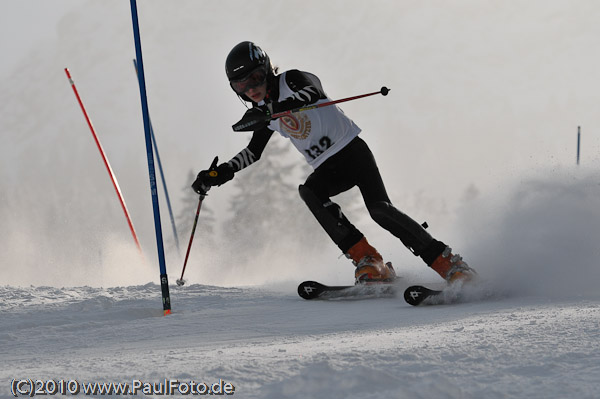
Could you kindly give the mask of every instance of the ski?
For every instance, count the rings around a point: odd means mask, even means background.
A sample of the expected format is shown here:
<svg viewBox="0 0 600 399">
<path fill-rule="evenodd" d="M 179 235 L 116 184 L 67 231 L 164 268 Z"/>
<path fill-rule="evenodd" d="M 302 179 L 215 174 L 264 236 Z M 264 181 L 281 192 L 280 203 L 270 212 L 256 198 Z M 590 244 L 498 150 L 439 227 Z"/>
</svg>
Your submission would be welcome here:
<svg viewBox="0 0 600 399">
<path fill-rule="evenodd" d="M 439 299 L 440 295 L 445 291 L 441 290 L 435 290 L 419 285 L 415 285 L 407 288 L 404 292 L 404 298 L 407 303 L 414 306 L 418 306 L 427 300 L 426 304 L 427 303 L 432 304 L 440 301 L 435 301 L 435 299 Z"/>
<path fill-rule="evenodd" d="M 404 298 L 407 303 L 414 306 L 423 305 L 441 305 L 459 303 L 485 299 L 495 296 L 493 291 L 486 290 L 484 286 L 476 287 L 471 284 L 464 286 L 463 283 L 455 283 L 446 286 L 440 289 L 432 289 L 419 285 L 409 286 L 404 292 Z"/>
<path fill-rule="evenodd" d="M 315 281 L 304 281 L 298 287 L 298 292 L 299 296 L 306 300 L 321 299 L 338 299 L 342 298 L 353 299 L 358 299 L 374 297 L 386 297 L 395 295 L 396 291 L 396 286 L 392 283 L 362 284 L 338 286 L 330 286 L 319 283 Z"/>
</svg>

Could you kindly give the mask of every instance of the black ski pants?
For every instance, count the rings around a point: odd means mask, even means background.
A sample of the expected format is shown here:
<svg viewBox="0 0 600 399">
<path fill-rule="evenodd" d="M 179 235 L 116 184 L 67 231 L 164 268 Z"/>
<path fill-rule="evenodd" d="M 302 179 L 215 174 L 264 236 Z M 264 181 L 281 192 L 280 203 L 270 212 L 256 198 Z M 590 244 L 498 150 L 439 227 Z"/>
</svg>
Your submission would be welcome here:
<svg viewBox="0 0 600 399">
<path fill-rule="evenodd" d="M 309 176 L 304 184 L 299 186 L 299 193 L 319 223 L 344 254 L 364 236 L 347 218 L 338 205 L 331 201 L 331 197 L 357 186 L 361 193 L 369 213 L 373 220 L 396 237 L 417 256 L 421 256 L 429 266 L 445 248 L 445 244 L 436 240 L 417 222 L 394 207 L 389 198 L 374 157 L 366 142 L 357 136 L 346 147 L 323 163 Z"/>
</svg>

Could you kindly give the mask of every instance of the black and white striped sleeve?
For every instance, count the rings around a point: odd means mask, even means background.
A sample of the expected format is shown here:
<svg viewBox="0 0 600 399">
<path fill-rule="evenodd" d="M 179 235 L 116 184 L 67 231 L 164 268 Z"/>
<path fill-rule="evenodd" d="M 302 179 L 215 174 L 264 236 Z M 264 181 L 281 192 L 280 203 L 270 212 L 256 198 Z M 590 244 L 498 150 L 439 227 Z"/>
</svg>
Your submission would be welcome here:
<svg viewBox="0 0 600 399">
<path fill-rule="evenodd" d="M 235 172 L 239 171 L 249 166 L 259 160 L 269 140 L 273 133 L 273 131 L 267 128 L 263 128 L 254 132 L 252 137 L 247 147 L 242 150 L 227 163 L 232 166 Z"/>
<path fill-rule="evenodd" d="M 257 160 L 255 156 L 250 149 L 249 150 L 247 147 L 242 150 L 234 157 L 228 162 L 233 168 L 236 172 L 240 170 L 245 168 L 253 163 Z"/>
<path fill-rule="evenodd" d="M 316 76 L 297 70 L 291 70 L 286 72 L 286 83 L 294 93 L 291 96 L 273 104 L 273 110 L 275 113 L 282 112 L 314 103 L 321 99 L 327 98 Z"/>
<path fill-rule="evenodd" d="M 303 88 L 296 92 L 290 97 L 287 99 L 292 99 L 299 102 L 303 105 L 311 104 L 319 100 L 320 96 L 319 90 L 315 86 L 310 85 Z"/>
</svg>

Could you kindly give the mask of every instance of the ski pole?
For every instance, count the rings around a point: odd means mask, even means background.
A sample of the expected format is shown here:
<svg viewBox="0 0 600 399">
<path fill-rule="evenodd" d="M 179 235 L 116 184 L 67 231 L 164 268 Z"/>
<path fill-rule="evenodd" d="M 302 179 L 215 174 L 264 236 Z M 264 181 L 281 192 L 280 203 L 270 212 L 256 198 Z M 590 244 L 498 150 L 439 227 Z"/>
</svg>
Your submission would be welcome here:
<svg viewBox="0 0 600 399">
<path fill-rule="evenodd" d="M 191 234 L 189 241 L 188 247 L 186 253 L 183 267 L 180 279 L 177 279 L 176 282 L 178 286 L 182 286 L 186 283 L 183 279 L 187 263 L 189 257 L 190 251 L 198 221 L 200 211 L 202 203 L 206 195 L 199 195 L 199 199 L 198 206 L 196 212 Z"/>
<path fill-rule="evenodd" d="M 203 193 L 199 195 L 199 200 L 192 229 L 186 253 L 183 267 L 182 271 L 181 276 L 176 282 L 178 286 L 182 286 L 186 283 L 183 279 L 193 240 L 198 221 L 202 203 L 210 187 L 206 187 Z M 211 165 L 210 170 L 215 169 L 218 162 L 218 157 L 215 157 Z"/>
<path fill-rule="evenodd" d="M 244 117 L 238 122 L 232 126 L 234 131 L 251 131 L 256 124 L 267 121 L 271 119 L 275 119 L 292 114 L 292 113 L 301 112 L 329 106 L 336 104 L 354 100 L 379 94 L 386 96 L 389 92 L 391 90 L 384 86 L 378 91 L 355 96 L 345 98 L 317 104 L 305 106 L 273 114 L 265 118 L 252 116 L 249 118 Z"/>
<path fill-rule="evenodd" d="M 275 119 L 298 112 L 302 112 L 318 108 L 329 106 L 340 103 L 354 100 L 362 98 L 379 94 L 386 96 L 389 92 L 391 90 L 384 86 L 379 91 L 350 97 L 327 102 L 319 104 L 312 105 L 301 107 L 286 111 L 278 113 L 273 114 L 269 117 L 272 119 Z"/>
<path fill-rule="evenodd" d="M 132 222 L 127 208 L 120 189 L 119 185 L 104 151 L 82 101 L 77 90 L 68 68 L 65 68 L 65 72 L 74 92 L 74 93 L 83 113 L 105 165 L 114 187 L 124 213 L 135 243 L 140 253 L 142 253 L 142 250 Z"/>
</svg>

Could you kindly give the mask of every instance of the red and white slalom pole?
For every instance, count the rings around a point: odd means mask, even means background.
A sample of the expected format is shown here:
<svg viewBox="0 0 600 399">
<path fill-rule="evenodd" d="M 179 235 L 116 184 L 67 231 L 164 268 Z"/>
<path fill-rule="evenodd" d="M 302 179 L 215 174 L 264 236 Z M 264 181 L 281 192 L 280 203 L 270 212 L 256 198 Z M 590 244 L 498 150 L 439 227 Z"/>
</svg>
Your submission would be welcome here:
<svg viewBox="0 0 600 399">
<path fill-rule="evenodd" d="M 122 195 L 119 185 L 106 156 L 102 146 L 98 138 L 92 123 L 89 117 L 77 90 L 68 68 L 65 68 L 65 72 L 69 81 L 89 127 L 110 177 L 124 213 L 135 243 L 141 254 L 142 250 L 133 225 L 127 208 Z"/>
</svg>

